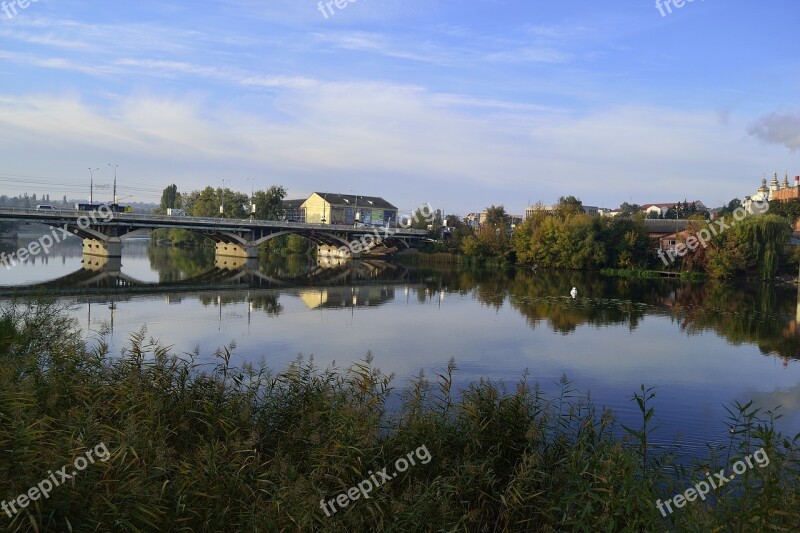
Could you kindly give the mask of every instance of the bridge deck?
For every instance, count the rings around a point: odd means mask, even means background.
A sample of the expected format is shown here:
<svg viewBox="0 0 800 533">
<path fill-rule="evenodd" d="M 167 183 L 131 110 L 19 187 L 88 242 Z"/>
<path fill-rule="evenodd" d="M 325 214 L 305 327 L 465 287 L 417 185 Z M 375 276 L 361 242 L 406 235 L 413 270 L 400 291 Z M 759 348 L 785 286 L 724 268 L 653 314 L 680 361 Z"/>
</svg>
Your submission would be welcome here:
<svg viewBox="0 0 800 533">
<path fill-rule="evenodd" d="M 371 233 L 376 229 L 380 232 L 387 230 L 384 226 L 361 226 L 299 223 L 299 222 L 212 218 L 129 213 L 114 213 L 108 222 L 96 214 L 98 225 L 113 225 L 126 224 L 144 228 L 171 228 L 225 231 L 246 231 L 258 229 L 299 230 L 312 230 L 358 234 Z M 53 225 L 58 225 L 69 222 L 75 222 L 82 217 L 89 215 L 89 212 L 66 209 L 41 210 L 20 208 L 0 208 L 0 220 L 15 220 Z M 390 226 L 392 236 L 420 238 L 427 235 L 427 231 Z"/>
</svg>

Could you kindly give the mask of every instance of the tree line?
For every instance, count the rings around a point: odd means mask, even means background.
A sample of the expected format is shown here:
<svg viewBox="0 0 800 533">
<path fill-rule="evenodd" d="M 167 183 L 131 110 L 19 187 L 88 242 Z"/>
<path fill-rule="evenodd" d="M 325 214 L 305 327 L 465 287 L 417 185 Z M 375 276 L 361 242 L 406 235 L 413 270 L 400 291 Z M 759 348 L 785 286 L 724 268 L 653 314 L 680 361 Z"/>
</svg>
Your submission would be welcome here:
<svg viewBox="0 0 800 533">
<path fill-rule="evenodd" d="M 700 273 L 715 278 L 728 278 L 748 274 L 768 281 L 778 274 L 793 272 L 800 256 L 793 248 L 788 246 L 792 223 L 800 217 L 800 200 L 785 203 L 771 202 L 769 214 L 748 215 L 725 230 L 716 232 L 700 246 L 678 257 L 674 264 L 664 265 L 657 254 L 660 242 L 651 236 L 644 224 L 644 214 L 634 209 L 615 217 L 595 217 L 587 215 L 580 200 L 572 196 L 561 197 L 553 210 L 540 205 L 524 222 L 512 228 L 511 219 L 502 205 L 487 208 L 483 223 L 474 229 L 452 217 L 446 217 L 447 226 L 433 228 L 434 235 L 443 237 L 441 242 L 432 247 L 433 251 L 449 252 L 478 260 L 496 259 L 506 263 L 545 268 L 576 270 L 626 269 L 633 270 L 671 270 Z M 697 238 L 698 231 L 711 223 L 705 219 L 707 215 L 685 203 L 677 203 L 674 209 L 679 218 L 686 216 L 690 222 L 676 237 L 677 243 L 684 243 L 691 237 Z M 717 219 L 732 221 L 732 214 L 742 203 L 735 198 L 718 212 Z"/>
</svg>

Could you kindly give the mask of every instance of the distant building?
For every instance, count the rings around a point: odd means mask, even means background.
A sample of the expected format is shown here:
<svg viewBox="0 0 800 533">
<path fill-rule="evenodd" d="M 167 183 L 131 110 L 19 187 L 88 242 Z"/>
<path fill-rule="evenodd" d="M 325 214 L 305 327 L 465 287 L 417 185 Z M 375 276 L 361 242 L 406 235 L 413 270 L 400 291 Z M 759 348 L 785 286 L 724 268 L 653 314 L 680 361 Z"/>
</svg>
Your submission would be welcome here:
<svg viewBox="0 0 800 533">
<path fill-rule="evenodd" d="M 674 209 L 680 205 L 682 205 L 682 202 L 667 202 L 669 203 L 647 204 L 640 206 L 641 211 L 645 213 L 646 216 L 664 217 L 670 209 Z M 708 210 L 706 207 L 701 201 L 697 200 L 688 205 L 694 205 L 700 213 Z"/>
<path fill-rule="evenodd" d="M 470 213 L 463 218 L 463 222 L 468 226 L 474 229 L 479 227 L 480 223 L 480 213 Z"/>
<path fill-rule="evenodd" d="M 305 222 L 338 225 L 352 225 L 356 223 L 379 226 L 392 225 L 397 223 L 398 208 L 379 197 L 315 192 L 299 206 L 304 213 Z"/>
<path fill-rule="evenodd" d="M 599 216 L 602 217 L 607 217 L 612 218 L 617 216 L 621 213 L 621 209 L 606 209 L 602 208 L 604 209 L 599 209 Z"/>
<path fill-rule="evenodd" d="M 300 200 L 284 200 L 283 204 L 285 215 L 285 220 L 289 222 L 300 222 L 304 223 L 306 221 L 305 212 L 301 205 L 307 200 Z"/>
<path fill-rule="evenodd" d="M 753 213 L 753 203 L 756 202 L 760 203 L 764 201 L 775 201 L 786 202 L 791 200 L 800 199 L 800 176 L 795 176 L 794 185 L 790 186 L 788 175 L 786 173 L 782 183 L 779 183 L 777 173 L 775 173 L 770 186 L 767 186 L 767 180 L 763 177 L 761 185 L 752 196 L 745 196 L 743 206 L 748 212 Z"/>
</svg>

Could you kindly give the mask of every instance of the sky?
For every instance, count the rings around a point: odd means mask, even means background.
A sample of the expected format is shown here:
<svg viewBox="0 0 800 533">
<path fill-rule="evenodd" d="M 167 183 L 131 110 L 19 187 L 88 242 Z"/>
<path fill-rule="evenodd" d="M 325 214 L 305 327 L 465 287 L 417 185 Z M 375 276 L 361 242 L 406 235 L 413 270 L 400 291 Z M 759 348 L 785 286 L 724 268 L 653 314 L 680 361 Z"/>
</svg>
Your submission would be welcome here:
<svg viewBox="0 0 800 533">
<path fill-rule="evenodd" d="M 527 203 L 553 203 L 561 196 L 574 195 L 588 205 L 614 208 L 623 202 L 648 203 L 700 200 L 713 207 L 755 192 L 763 175 L 800 175 L 800 1 L 698 0 L 660 10 L 652 0 L 587 1 L 583 0 L 359 0 L 326 6 L 315 0 L 256 0 L 102 2 L 47 0 L 18 4 L 0 0 L 0 194 L 45 193 L 88 199 L 90 171 L 101 186 L 111 182 L 117 164 L 119 195 L 126 201 L 158 201 L 161 189 L 174 182 L 181 191 L 222 185 L 245 192 L 274 185 L 287 187 L 290 198 L 304 198 L 314 190 L 380 196 L 405 210 L 426 202 L 448 213 L 465 214 L 501 203 L 511 213 L 522 213 Z"/>
</svg>

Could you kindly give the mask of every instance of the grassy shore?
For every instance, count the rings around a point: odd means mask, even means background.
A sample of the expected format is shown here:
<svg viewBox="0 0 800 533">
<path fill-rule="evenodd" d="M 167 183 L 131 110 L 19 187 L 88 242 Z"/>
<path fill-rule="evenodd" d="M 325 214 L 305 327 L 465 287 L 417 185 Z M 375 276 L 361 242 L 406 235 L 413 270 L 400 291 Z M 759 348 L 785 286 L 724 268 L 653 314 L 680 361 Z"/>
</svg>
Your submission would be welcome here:
<svg viewBox="0 0 800 533">
<path fill-rule="evenodd" d="M 623 430 L 628 436 L 621 440 L 611 412 L 599 410 L 564 378 L 559 397 L 548 398 L 523 378 L 511 389 L 483 379 L 463 391 L 452 391 L 453 364 L 429 380 L 421 376 L 402 392 L 401 407 L 389 411 L 386 400 L 393 394 L 392 379 L 373 367 L 371 356 L 345 370 L 318 368 L 303 359 L 281 372 L 255 367 L 231 368 L 229 348 L 215 354 L 217 364 L 199 365 L 199 354 L 179 358 L 141 334 L 133 336 L 122 357 L 110 354 L 102 339 L 94 339 L 88 348 L 64 310 L 48 302 L 7 307 L 0 318 L 0 498 L 8 502 L 102 443 L 109 451 L 108 460 L 95 462 L 12 517 L 0 513 L 0 529 L 7 531 L 560 531 L 792 531 L 800 522 L 797 437 L 786 437 L 775 431 L 771 413 L 760 413 L 748 405 L 732 405 L 730 423 L 735 429 L 728 446 L 709 446 L 709 454 L 686 467 L 679 450 L 654 449 L 648 442 L 648 427 L 653 423 L 652 390 L 632 391 L 642 413 L 641 425 Z M 756 466 L 702 500 L 691 502 L 665 517 L 655 507 L 656 500 L 665 500 L 763 447 L 770 464 Z M 391 475 L 399 460 L 424 447 L 427 457 L 363 496 L 326 513 L 320 505 L 360 485 L 387 466 Z"/>
</svg>

